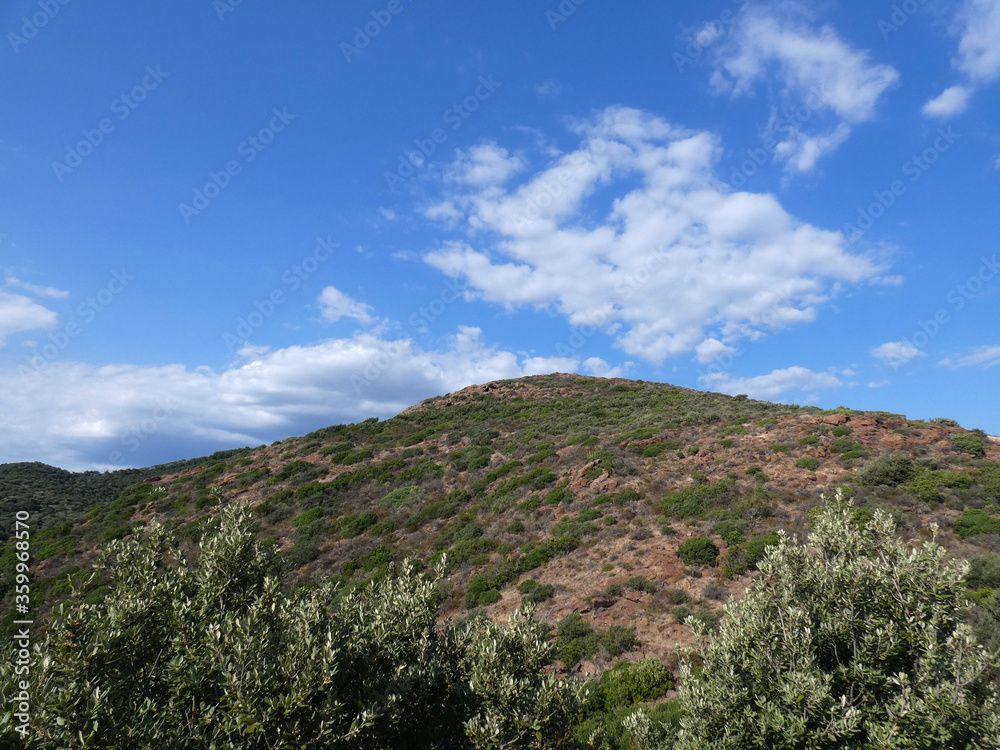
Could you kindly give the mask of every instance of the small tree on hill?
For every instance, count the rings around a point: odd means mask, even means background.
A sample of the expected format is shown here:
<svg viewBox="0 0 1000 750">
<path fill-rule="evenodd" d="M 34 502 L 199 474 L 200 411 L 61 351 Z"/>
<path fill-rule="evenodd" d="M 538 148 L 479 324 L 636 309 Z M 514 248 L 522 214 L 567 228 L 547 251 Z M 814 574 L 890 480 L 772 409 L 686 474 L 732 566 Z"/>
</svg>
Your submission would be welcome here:
<svg viewBox="0 0 1000 750">
<path fill-rule="evenodd" d="M 696 677 L 688 664 L 682 668 L 681 694 L 687 712 L 676 747 L 684 750 L 746 749 L 923 748 L 938 750 L 1000 748 L 1000 721 L 997 697 L 990 685 L 989 668 L 997 659 L 977 645 L 962 617 L 964 567 L 947 564 L 944 549 L 932 541 L 913 551 L 895 538 L 892 518 L 880 511 L 863 527 L 852 520 L 852 508 L 838 493 L 837 499 L 822 511 L 807 545 L 797 545 L 784 534 L 758 566 L 761 573 L 743 599 L 731 605 L 716 638 L 705 648 L 703 673 Z"/>
</svg>

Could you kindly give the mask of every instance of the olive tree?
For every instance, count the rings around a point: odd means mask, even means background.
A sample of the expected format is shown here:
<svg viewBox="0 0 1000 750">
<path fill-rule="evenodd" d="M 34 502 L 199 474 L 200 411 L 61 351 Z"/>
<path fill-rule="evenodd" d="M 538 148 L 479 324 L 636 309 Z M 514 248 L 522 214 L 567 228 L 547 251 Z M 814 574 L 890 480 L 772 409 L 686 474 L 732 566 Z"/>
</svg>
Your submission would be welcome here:
<svg viewBox="0 0 1000 750">
<path fill-rule="evenodd" d="M 99 604 L 85 602 L 80 595 L 56 612 L 34 652 L 30 676 L 31 720 L 27 736 L 18 735 L 9 702 L 19 679 L 5 662 L 0 682 L 5 701 L 0 713 L 0 746 L 44 749 L 168 747 L 173 749 L 256 748 L 555 748 L 567 745 L 580 699 L 579 689 L 545 674 L 554 650 L 530 612 L 516 612 L 506 627 L 480 618 L 462 627 L 437 624 L 439 601 L 434 581 L 408 562 L 379 579 L 348 591 L 331 583 L 292 592 L 282 590 L 275 551 L 255 538 L 248 510 L 235 504 L 222 510 L 217 530 L 205 535 L 198 558 L 188 561 L 165 530 L 155 525 L 134 540 L 111 543 L 102 562 L 111 579 L 111 593 Z"/>
<path fill-rule="evenodd" d="M 997 657 L 980 648 L 962 617 L 965 564 L 949 564 L 944 548 L 932 540 L 912 548 L 897 540 L 890 515 L 878 511 L 870 522 L 859 525 L 850 502 L 838 496 L 821 511 L 806 544 L 800 546 L 783 533 L 758 566 L 760 574 L 740 601 L 730 604 L 718 634 L 704 646 L 702 671 L 697 676 L 690 663 L 682 666 L 681 696 L 686 709 L 676 747 L 683 750 L 737 748 L 856 748 L 925 748 L 930 749 L 1000 748 L 998 701 L 988 674 Z"/>
</svg>

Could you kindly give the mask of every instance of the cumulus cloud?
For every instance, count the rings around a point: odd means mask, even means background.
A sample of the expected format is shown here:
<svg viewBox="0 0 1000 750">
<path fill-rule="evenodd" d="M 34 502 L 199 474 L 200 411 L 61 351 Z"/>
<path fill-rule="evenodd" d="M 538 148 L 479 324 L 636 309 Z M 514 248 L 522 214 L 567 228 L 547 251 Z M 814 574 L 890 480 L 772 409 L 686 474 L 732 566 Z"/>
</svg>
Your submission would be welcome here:
<svg viewBox="0 0 1000 750">
<path fill-rule="evenodd" d="M 922 110 L 925 116 L 946 118 L 959 114 L 966 109 L 972 92 L 968 87 L 957 85 L 947 89 L 938 96 L 928 101 L 924 106 Z"/>
<path fill-rule="evenodd" d="M 919 356 L 925 356 L 925 354 L 908 342 L 887 342 L 871 350 L 872 356 L 886 364 L 895 367 L 905 363 Z"/>
<path fill-rule="evenodd" d="M 820 158 L 834 150 L 847 139 L 853 127 L 874 118 L 877 104 L 883 93 L 898 80 L 899 74 L 892 66 L 873 62 L 869 52 L 851 48 L 830 25 L 815 28 L 800 18 L 772 7 L 749 8 L 741 15 L 733 32 L 717 51 L 711 83 L 715 89 L 737 96 L 751 94 L 760 86 L 780 85 L 781 108 L 792 115 L 779 116 L 777 107 L 773 112 L 767 135 L 776 139 L 775 157 L 785 161 L 789 171 L 809 172 Z"/>
<path fill-rule="evenodd" d="M 356 301 L 331 285 L 322 290 L 319 299 L 322 317 L 329 322 L 335 322 L 343 318 L 350 318 L 364 324 L 372 322 L 372 309 L 369 305 Z"/>
<path fill-rule="evenodd" d="M 57 326 L 57 314 L 25 296 L 0 291 L 0 347 L 5 345 L 7 336 L 21 332 L 41 329 L 50 330 Z"/>
<path fill-rule="evenodd" d="M 465 150 L 458 150 L 456 158 L 446 174 L 446 179 L 463 184 L 482 188 L 501 185 L 524 168 L 524 161 L 520 157 L 512 155 L 505 149 L 492 142 L 487 142 Z"/>
<path fill-rule="evenodd" d="M 462 326 L 438 349 L 426 351 L 407 338 L 383 338 L 367 332 L 310 346 L 297 346 L 271 351 L 261 347 L 241 351 L 248 361 L 221 372 L 178 365 L 155 367 L 120 365 L 100 367 L 68 362 L 53 362 L 37 372 L 0 371 L 0 427 L 4 461 L 42 461 L 71 469 L 98 469 L 149 464 L 198 455 L 240 445 L 258 445 L 291 435 L 300 435 L 330 424 L 354 422 L 373 416 L 388 417 L 425 398 L 454 391 L 473 383 L 559 371 L 588 371 L 610 377 L 621 372 L 597 358 L 529 358 L 485 344 L 479 328 Z"/>
<path fill-rule="evenodd" d="M 792 391 L 809 391 L 839 387 L 843 383 L 835 376 L 828 373 L 818 373 L 802 366 L 794 366 L 783 369 L 777 369 L 768 374 L 752 377 L 733 377 L 725 373 L 715 373 L 707 375 L 702 378 L 704 385 L 716 391 L 733 395 L 742 393 L 754 398 L 771 399 Z"/>
<path fill-rule="evenodd" d="M 695 347 L 697 361 L 702 364 L 711 363 L 716 361 L 728 354 L 734 354 L 737 350 L 733 347 L 727 345 L 715 338 L 707 338 Z"/>
<path fill-rule="evenodd" d="M 733 192 L 720 185 L 712 170 L 722 151 L 716 137 L 708 132 L 687 130 L 635 109 L 612 107 L 573 127 L 582 139 L 576 151 L 563 153 L 509 187 L 490 186 L 482 189 L 445 183 L 441 198 L 424 212 L 463 233 L 461 239 L 446 240 L 425 256 L 426 262 L 449 276 L 466 280 L 470 295 L 511 308 L 524 307 L 555 310 L 575 325 L 609 332 L 624 352 L 654 363 L 701 347 L 699 357 L 710 357 L 711 349 L 815 319 L 819 308 L 845 284 L 874 279 L 882 270 L 869 258 L 848 252 L 843 235 L 801 222 L 788 214 L 773 195 Z"/>
</svg>

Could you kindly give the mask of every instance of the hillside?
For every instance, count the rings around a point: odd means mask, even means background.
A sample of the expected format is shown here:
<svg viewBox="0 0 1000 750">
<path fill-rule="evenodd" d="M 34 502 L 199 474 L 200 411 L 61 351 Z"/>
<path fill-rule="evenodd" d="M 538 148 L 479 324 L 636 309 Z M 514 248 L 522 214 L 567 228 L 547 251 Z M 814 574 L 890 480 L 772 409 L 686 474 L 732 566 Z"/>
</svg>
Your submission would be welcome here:
<svg viewBox="0 0 1000 750">
<path fill-rule="evenodd" d="M 415 405 L 390 420 L 335 426 L 272 444 L 127 474 L 74 475 L 38 465 L 0 466 L 0 487 L 7 507 L 35 509 L 32 541 L 35 603 L 44 613 L 97 556 L 101 546 L 156 520 L 192 544 L 224 503 L 246 503 L 254 508 L 263 536 L 281 547 L 288 569 L 288 585 L 308 585 L 336 575 L 356 584 L 380 572 L 388 561 L 414 557 L 429 566 L 445 556 L 449 574 L 442 588 L 442 618 L 460 618 L 481 607 L 491 616 L 505 615 L 527 599 L 538 604 L 538 617 L 554 627 L 575 613 L 587 622 L 572 635 L 564 626 L 558 654 L 583 674 L 597 673 L 618 654 L 655 656 L 676 668 L 676 649 L 690 643 L 690 631 L 682 622 L 689 613 L 712 625 L 721 616 L 722 602 L 744 590 L 764 549 L 779 528 L 803 537 L 821 494 L 846 483 L 863 513 L 880 506 L 891 511 L 903 536 L 929 538 L 931 523 L 940 526 L 939 538 L 956 557 L 971 558 L 1000 550 L 1000 442 L 944 419 L 917 421 L 896 414 L 782 405 L 653 383 L 558 374 L 477 385 Z M 980 607 L 970 613 L 983 639 L 997 641 L 998 615 Z M 0 591 L 8 604 L 13 540 L 0 558 Z M 96 581 L 87 597 L 99 600 L 102 582 Z M 101 492 L 87 490 L 104 476 Z M 989 584 L 976 594 L 987 602 Z"/>
</svg>

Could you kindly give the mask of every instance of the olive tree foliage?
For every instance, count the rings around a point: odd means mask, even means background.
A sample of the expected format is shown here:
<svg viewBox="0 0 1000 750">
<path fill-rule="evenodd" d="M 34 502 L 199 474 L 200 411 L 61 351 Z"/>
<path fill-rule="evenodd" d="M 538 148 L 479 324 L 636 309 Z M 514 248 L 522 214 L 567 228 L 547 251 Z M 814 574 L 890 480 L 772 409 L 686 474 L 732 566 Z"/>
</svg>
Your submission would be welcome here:
<svg viewBox="0 0 1000 750">
<path fill-rule="evenodd" d="M 439 602 L 433 581 L 408 562 L 376 581 L 348 592 L 331 583 L 286 594 L 280 584 L 275 551 L 255 538 L 247 509 L 233 505 L 222 510 L 218 530 L 203 537 L 200 555 L 189 563 L 166 531 L 155 525 L 138 539 L 110 544 L 102 562 L 111 577 L 111 593 L 99 604 L 85 603 L 80 595 L 58 610 L 33 654 L 30 686 L 32 713 L 28 736 L 18 735 L 7 700 L 0 714 L 0 747 L 67 748 L 278 748 L 553 748 L 566 746 L 580 701 L 580 689 L 544 673 L 553 649 L 531 611 L 515 613 L 506 627 L 481 618 L 461 626 L 436 624 Z M 5 698 L 14 694 L 18 679 L 4 663 L 0 684 Z"/>
<path fill-rule="evenodd" d="M 932 540 L 913 550 L 895 538 L 892 518 L 880 511 L 863 527 L 853 520 L 853 506 L 839 494 L 821 513 L 806 545 L 798 545 L 784 534 L 759 565 L 760 575 L 740 601 L 732 603 L 717 635 L 703 649 L 703 671 L 696 677 L 689 663 L 682 666 L 681 696 L 686 708 L 676 746 L 679 750 L 739 748 L 866 749 L 873 748 L 1000 748 L 999 704 L 988 674 L 998 657 L 980 648 L 962 618 L 964 566 L 947 563 L 944 549 Z"/>
</svg>

